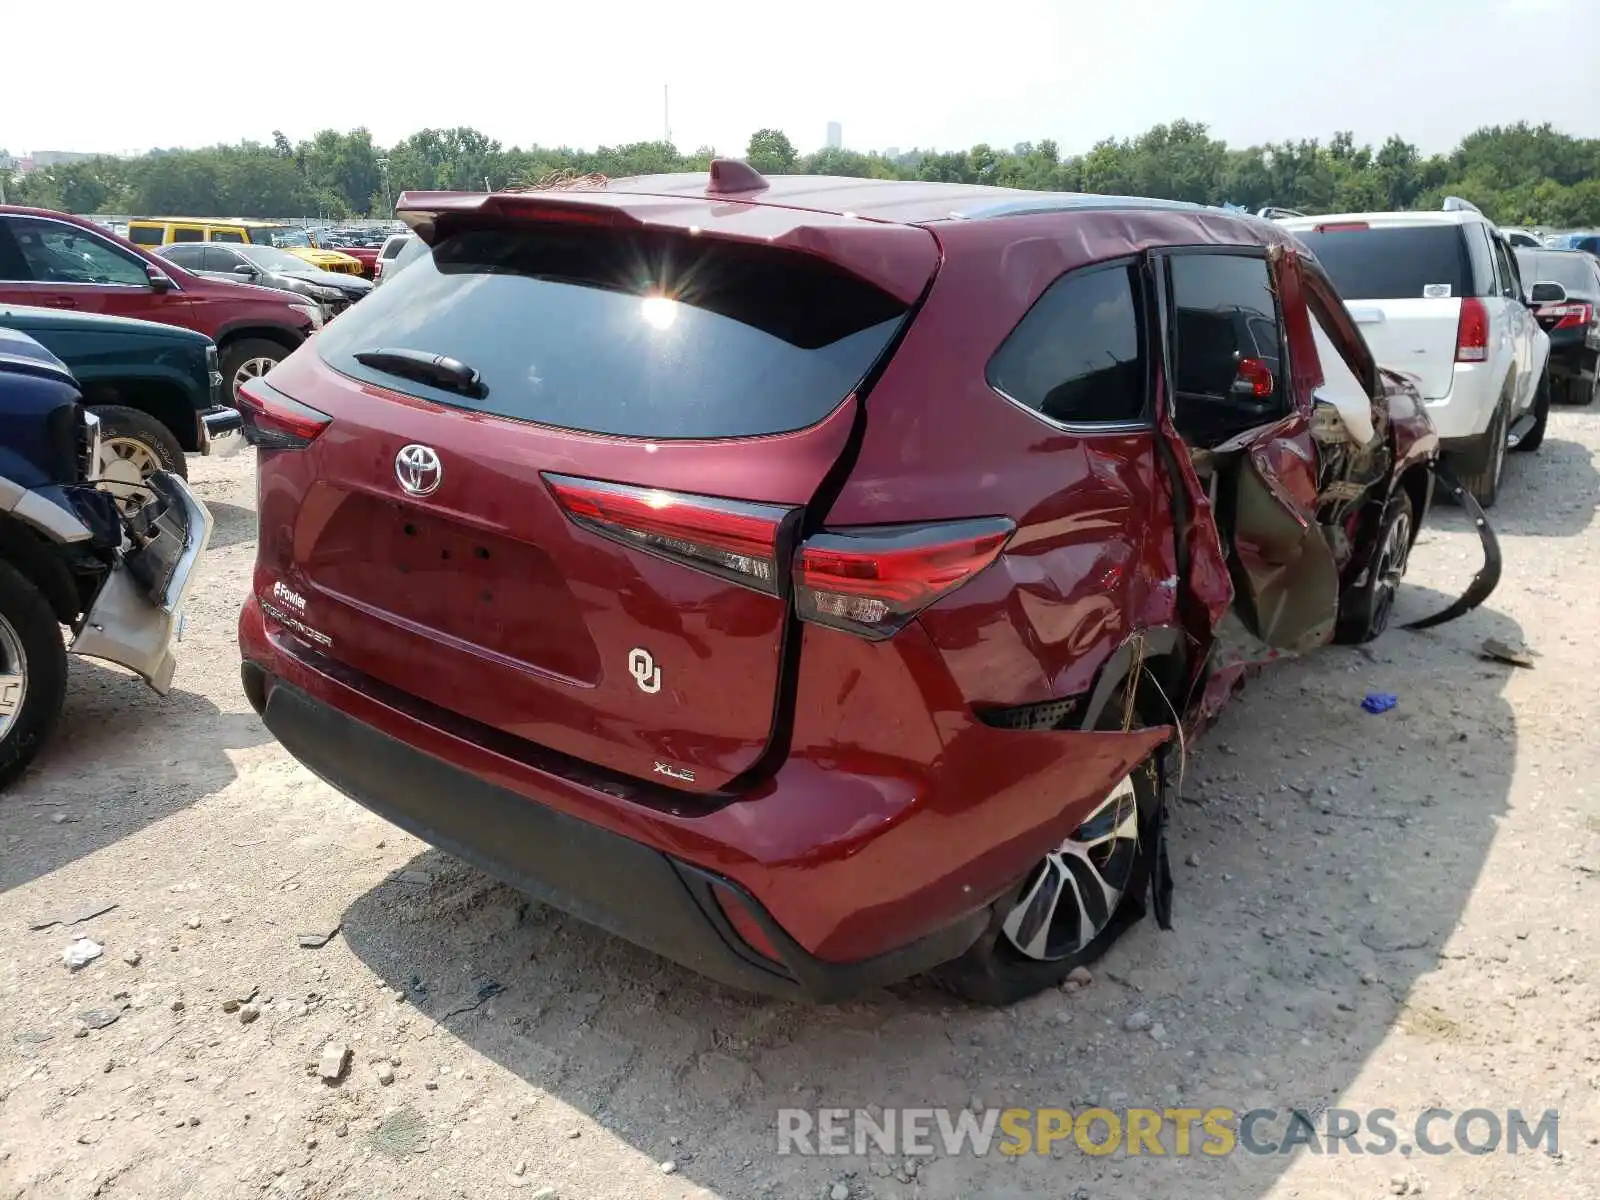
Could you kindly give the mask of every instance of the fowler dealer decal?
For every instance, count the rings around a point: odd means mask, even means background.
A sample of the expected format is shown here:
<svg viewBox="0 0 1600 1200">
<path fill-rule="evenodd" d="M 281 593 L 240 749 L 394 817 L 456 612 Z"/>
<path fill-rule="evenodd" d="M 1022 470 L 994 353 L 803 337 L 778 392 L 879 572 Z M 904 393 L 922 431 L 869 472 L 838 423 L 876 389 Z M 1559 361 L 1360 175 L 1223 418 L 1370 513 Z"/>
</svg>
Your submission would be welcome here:
<svg viewBox="0 0 1600 1200">
<path fill-rule="evenodd" d="M 332 648 L 333 642 L 331 637 L 311 627 L 272 601 L 279 600 L 285 605 L 292 606 L 299 614 L 306 611 L 306 599 L 280 582 L 275 582 L 270 593 L 271 599 L 264 596 L 259 600 L 263 613 L 307 641 L 326 648 Z"/>
<path fill-rule="evenodd" d="M 303 614 L 307 606 L 305 598 L 288 587 L 280 581 L 275 581 L 272 588 L 272 595 L 274 599 L 279 600 Z"/>
</svg>

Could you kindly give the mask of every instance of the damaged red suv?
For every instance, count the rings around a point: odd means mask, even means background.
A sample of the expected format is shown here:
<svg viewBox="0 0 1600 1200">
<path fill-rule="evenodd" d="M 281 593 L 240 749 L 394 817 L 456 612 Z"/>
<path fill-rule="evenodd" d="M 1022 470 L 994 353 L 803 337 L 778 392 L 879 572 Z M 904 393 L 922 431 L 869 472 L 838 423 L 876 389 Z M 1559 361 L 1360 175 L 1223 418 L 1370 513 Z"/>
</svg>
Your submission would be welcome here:
<svg viewBox="0 0 1600 1200">
<path fill-rule="evenodd" d="M 1381 631 L 1431 490 L 1436 439 L 1410 388 L 1379 371 L 1315 259 L 1268 222 L 1192 205 L 936 184 L 761 175 L 721 161 L 708 174 L 635 179 L 592 188 L 488 194 L 408 193 L 398 209 L 432 251 L 240 396 L 249 437 L 259 449 L 259 555 L 240 629 L 245 690 L 272 732 L 308 768 L 373 811 L 551 904 L 732 986 L 826 1000 L 933 969 L 963 995 L 1001 1003 L 1047 986 L 1103 951 L 1135 916 L 1168 905 L 1162 814 L 1176 771 L 1176 728 L 1200 729 L 1255 662 Z"/>
</svg>

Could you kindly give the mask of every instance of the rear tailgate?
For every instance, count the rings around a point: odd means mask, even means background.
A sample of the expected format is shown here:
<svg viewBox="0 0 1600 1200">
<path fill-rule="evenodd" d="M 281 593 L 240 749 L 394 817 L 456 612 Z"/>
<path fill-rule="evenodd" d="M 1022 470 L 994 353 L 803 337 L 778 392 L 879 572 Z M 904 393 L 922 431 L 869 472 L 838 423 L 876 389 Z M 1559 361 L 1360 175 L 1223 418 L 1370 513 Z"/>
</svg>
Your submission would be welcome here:
<svg viewBox="0 0 1600 1200">
<path fill-rule="evenodd" d="M 1346 305 L 1376 359 L 1382 366 L 1414 376 L 1425 400 L 1441 399 L 1450 393 L 1453 382 L 1461 301 L 1457 298 L 1440 299 L 1374 300 L 1348 301 Z"/>
<path fill-rule="evenodd" d="M 258 595 L 329 657 L 398 690 L 500 731 L 615 770 L 696 791 L 715 789 L 757 763 L 772 734 L 789 613 L 786 538 L 851 439 L 857 389 L 908 319 L 912 303 L 817 253 L 707 232 L 537 218 L 524 211 L 514 221 L 468 213 L 428 229 L 435 248 L 273 373 L 269 388 L 332 418 L 308 447 L 263 455 Z M 925 231 L 893 226 L 896 267 L 868 255 L 861 269 L 908 291 L 904 234 L 923 239 L 923 285 L 937 266 L 937 244 Z M 479 375 L 472 385 L 413 365 L 438 354 Z M 801 231 L 790 244 L 825 246 L 828 238 Z M 775 218 L 799 229 L 816 215 L 790 213 Z"/>
<path fill-rule="evenodd" d="M 1446 397 L 1452 388 L 1462 298 L 1477 295 L 1461 226 L 1442 223 L 1415 224 L 1343 222 L 1293 230 L 1314 253 L 1339 291 L 1380 365 L 1415 376 L 1424 398 L 1432 400 Z"/>
</svg>

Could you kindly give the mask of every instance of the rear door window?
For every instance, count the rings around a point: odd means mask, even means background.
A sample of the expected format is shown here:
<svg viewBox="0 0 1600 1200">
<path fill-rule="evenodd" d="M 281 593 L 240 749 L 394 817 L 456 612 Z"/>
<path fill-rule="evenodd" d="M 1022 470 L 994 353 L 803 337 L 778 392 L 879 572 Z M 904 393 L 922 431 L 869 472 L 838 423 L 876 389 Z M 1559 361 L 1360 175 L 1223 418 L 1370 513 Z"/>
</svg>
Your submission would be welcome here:
<svg viewBox="0 0 1600 1200">
<path fill-rule="evenodd" d="M 1123 261 L 1064 276 L 1049 287 L 993 356 L 986 374 L 990 385 L 1007 397 L 1055 421 L 1067 424 L 1127 423 L 1141 420 L 1146 414 L 1147 355 L 1135 265 Z"/>
<path fill-rule="evenodd" d="M 200 245 L 175 245 L 164 250 L 161 256 L 171 262 L 188 269 L 195 270 L 205 269 L 204 258 L 204 247 Z"/>
<path fill-rule="evenodd" d="M 1450 224 L 1409 226 L 1374 226 L 1363 229 L 1337 229 L 1300 231 L 1296 234 L 1313 252 L 1345 300 L 1456 298 L 1475 294 L 1461 227 Z"/>
<path fill-rule="evenodd" d="M 200 242 L 205 240 L 205 229 L 195 226 L 173 225 L 172 230 L 172 242 L 179 243 Z"/>
<path fill-rule="evenodd" d="M 164 242 L 164 227 L 157 225 L 129 225 L 128 240 L 136 245 L 145 246 L 161 246 Z"/>
<path fill-rule="evenodd" d="M 1168 260 L 1171 301 L 1170 328 L 1173 358 L 1174 424 L 1191 446 L 1216 445 L 1239 432 L 1271 422 L 1289 411 L 1289 392 L 1283 364 L 1283 344 L 1276 300 L 1266 258 L 1225 253 L 1173 253 Z"/>
<path fill-rule="evenodd" d="M 450 235 L 320 333 L 315 343 L 323 360 L 343 374 L 441 403 L 579 431 L 658 439 L 719 438 L 771 434 L 804 428 L 823 418 L 857 386 L 891 343 L 908 311 L 906 304 L 815 256 L 707 237 L 560 227 L 468 229 Z M 385 348 L 451 357 L 481 375 L 477 389 L 455 390 L 362 363 L 356 355 Z"/>
</svg>

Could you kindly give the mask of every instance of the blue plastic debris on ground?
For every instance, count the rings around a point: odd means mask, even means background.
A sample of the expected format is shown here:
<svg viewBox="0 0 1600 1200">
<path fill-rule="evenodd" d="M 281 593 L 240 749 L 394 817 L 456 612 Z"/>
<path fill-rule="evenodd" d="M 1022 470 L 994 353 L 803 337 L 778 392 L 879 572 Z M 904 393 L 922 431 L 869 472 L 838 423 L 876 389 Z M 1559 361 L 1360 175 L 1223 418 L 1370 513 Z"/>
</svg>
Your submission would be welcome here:
<svg viewBox="0 0 1600 1200">
<path fill-rule="evenodd" d="M 1396 707 L 1398 703 L 1398 696 L 1391 693 L 1369 693 L 1363 701 L 1361 707 L 1367 712 L 1373 714 L 1380 714 L 1388 711 Z"/>
</svg>

